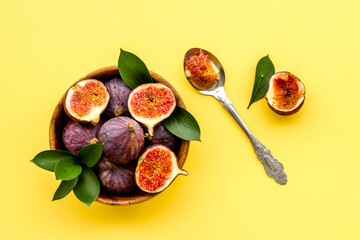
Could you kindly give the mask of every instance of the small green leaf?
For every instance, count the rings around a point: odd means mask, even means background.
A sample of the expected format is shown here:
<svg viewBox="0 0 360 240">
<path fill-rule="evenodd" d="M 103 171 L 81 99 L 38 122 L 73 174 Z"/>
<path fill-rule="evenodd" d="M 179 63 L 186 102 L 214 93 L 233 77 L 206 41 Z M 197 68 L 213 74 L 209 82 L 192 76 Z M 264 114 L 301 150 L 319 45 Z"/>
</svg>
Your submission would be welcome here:
<svg viewBox="0 0 360 240">
<path fill-rule="evenodd" d="M 79 176 L 78 182 L 73 190 L 76 197 L 81 201 L 87 205 L 90 206 L 92 202 L 94 202 L 97 198 L 100 192 L 100 185 L 97 177 L 91 168 L 84 167 L 83 171 L 82 172 Z"/>
<path fill-rule="evenodd" d="M 39 167 L 49 171 L 54 171 L 56 165 L 58 161 L 65 157 L 74 157 L 74 155 L 69 152 L 61 150 L 45 150 L 47 151 L 43 151 L 36 155 L 31 161 Z"/>
<path fill-rule="evenodd" d="M 178 106 L 177 106 L 172 114 L 168 118 L 163 121 L 163 125 L 173 134 L 182 139 L 187 140 L 200 140 L 200 128 L 195 118 L 186 110 Z"/>
<path fill-rule="evenodd" d="M 268 84 L 271 77 L 275 72 L 275 69 L 273 64 L 269 57 L 269 55 L 266 56 L 260 59 L 257 65 L 256 70 L 255 80 L 252 94 L 251 99 L 247 108 L 249 108 L 251 104 L 263 98 L 265 95 L 268 89 Z"/>
<path fill-rule="evenodd" d="M 73 189 L 76 185 L 78 180 L 78 177 L 75 177 L 74 179 L 66 181 L 62 181 L 55 193 L 52 201 L 58 200 L 63 198 L 67 196 Z"/>
<path fill-rule="evenodd" d="M 55 167 L 55 173 L 56 179 L 65 180 L 69 180 L 73 179 L 79 175 L 81 173 L 82 169 L 82 168 L 79 163 L 76 159 L 75 157 L 66 157 L 58 161 L 58 162 Z"/>
<path fill-rule="evenodd" d="M 147 68 L 143 61 L 140 58 L 133 54 L 122 49 L 121 50 L 120 55 L 118 61 L 118 67 L 120 75 L 123 80 L 126 84 L 128 86 L 133 89 L 142 84 L 148 83 L 152 83 L 153 81 Z"/>
<path fill-rule="evenodd" d="M 94 167 L 99 160 L 102 154 L 102 150 L 103 144 L 90 144 L 81 149 L 78 153 L 78 157 L 80 161 L 86 164 L 86 166 L 91 167 L 89 168 Z"/>
</svg>

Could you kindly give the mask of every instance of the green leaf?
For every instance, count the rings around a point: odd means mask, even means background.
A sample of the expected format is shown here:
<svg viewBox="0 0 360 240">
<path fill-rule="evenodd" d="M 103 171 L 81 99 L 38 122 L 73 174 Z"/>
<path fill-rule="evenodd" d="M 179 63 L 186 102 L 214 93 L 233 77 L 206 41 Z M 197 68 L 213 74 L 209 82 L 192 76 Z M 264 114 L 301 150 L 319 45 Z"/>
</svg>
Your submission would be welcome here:
<svg viewBox="0 0 360 240">
<path fill-rule="evenodd" d="M 142 84 L 148 83 L 152 83 L 153 81 L 147 68 L 143 61 L 140 58 L 133 54 L 122 49 L 121 50 L 120 55 L 118 61 L 118 67 L 120 75 L 123 80 L 126 84 L 128 86 L 133 89 Z"/>
<path fill-rule="evenodd" d="M 52 201 L 58 200 L 63 198 L 67 196 L 73 189 L 76 185 L 78 180 L 78 177 L 75 178 L 71 180 L 66 181 L 62 181 L 55 193 Z"/>
<path fill-rule="evenodd" d="M 102 154 L 102 150 L 103 144 L 90 144 L 81 149 L 78 153 L 78 157 L 80 161 L 86 164 L 86 166 L 91 167 L 89 168 L 94 167 L 99 160 Z"/>
<path fill-rule="evenodd" d="M 47 151 L 43 151 L 36 155 L 31 161 L 39 167 L 49 171 L 54 171 L 56 165 L 58 161 L 65 157 L 74 157 L 74 155 L 69 152 L 61 150 L 45 150 Z"/>
<path fill-rule="evenodd" d="M 65 180 L 69 180 L 73 179 L 79 175 L 81 173 L 82 169 L 82 168 L 79 163 L 76 159 L 75 157 L 66 157 L 58 161 L 58 162 L 55 167 L 55 173 L 56 179 Z"/>
<path fill-rule="evenodd" d="M 200 128 L 195 118 L 186 110 L 178 106 L 177 106 L 174 111 L 168 118 L 163 121 L 163 125 L 172 133 L 178 137 L 185 140 L 200 140 Z"/>
<path fill-rule="evenodd" d="M 97 198 L 100 192 L 100 185 L 97 177 L 91 168 L 84 167 L 83 171 L 82 172 L 79 176 L 78 182 L 73 190 L 76 197 L 81 201 L 87 205 L 90 206 L 92 202 L 94 202 Z"/>
<path fill-rule="evenodd" d="M 249 108 L 251 104 L 263 98 L 265 95 L 268 89 L 268 84 L 271 77 L 275 72 L 275 69 L 273 64 L 269 57 L 269 55 L 267 55 L 259 60 L 259 61 L 256 68 L 255 80 L 252 94 L 251 99 L 247 108 Z"/>
</svg>

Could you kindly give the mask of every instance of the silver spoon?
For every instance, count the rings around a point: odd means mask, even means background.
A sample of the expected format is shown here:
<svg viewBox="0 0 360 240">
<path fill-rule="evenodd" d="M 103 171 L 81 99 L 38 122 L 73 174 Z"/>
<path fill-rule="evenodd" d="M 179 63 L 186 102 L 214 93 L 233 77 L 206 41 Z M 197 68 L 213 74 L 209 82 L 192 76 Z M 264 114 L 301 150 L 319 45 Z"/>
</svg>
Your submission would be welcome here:
<svg viewBox="0 0 360 240">
<path fill-rule="evenodd" d="M 185 74 L 188 80 L 193 87 L 199 92 L 205 95 L 209 95 L 214 97 L 221 102 L 222 106 L 227 110 L 240 126 L 245 133 L 248 137 L 252 144 L 257 157 L 261 162 L 264 166 L 266 172 L 268 176 L 272 178 L 278 183 L 284 185 L 287 181 L 287 176 L 283 169 L 284 169 L 283 164 L 273 157 L 269 149 L 266 148 L 261 142 L 257 140 L 247 127 L 244 122 L 239 115 L 231 102 L 226 95 L 224 88 L 225 76 L 224 70 L 220 62 L 214 55 L 207 51 L 203 49 L 197 48 L 192 48 L 187 51 L 184 60 L 184 71 L 186 71 L 185 66 L 187 60 L 191 57 L 199 54 L 201 49 L 209 59 L 216 67 L 219 71 L 217 80 L 215 84 L 209 88 L 205 90 L 200 89 L 194 85 L 186 74 Z"/>
</svg>

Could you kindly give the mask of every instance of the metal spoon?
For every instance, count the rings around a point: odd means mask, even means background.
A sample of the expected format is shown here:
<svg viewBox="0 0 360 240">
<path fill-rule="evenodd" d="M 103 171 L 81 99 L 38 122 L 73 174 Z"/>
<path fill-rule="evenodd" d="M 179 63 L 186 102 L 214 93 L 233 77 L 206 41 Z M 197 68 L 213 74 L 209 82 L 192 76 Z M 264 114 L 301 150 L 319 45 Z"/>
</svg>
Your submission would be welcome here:
<svg viewBox="0 0 360 240">
<path fill-rule="evenodd" d="M 199 92 L 205 95 L 209 95 L 214 97 L 221 102 L 222 106 L 227 110 L 240 126 L 245 133 L 248 137 L 252 144 L 257 157 L 261 162 L 264 166 L 266 172 L 268 176 L 272 178 L 278 183 L 282 185 L 286 184 L 287 180 L 287 176 L 283 169 L 284 169 L 283 164 L 273 157 L 269 149 L 266 148 L 261 142 L 257 140 L 247 127 L 235 109 L 233 105 L 226 95 L 224 88 L 225 76 L 224 70 L 220 62 L 214 55 L 207 51 L 203 49 L 197 48 L 192 48 L 187 51 L 184 58 L 184 71 L 186 71 L 185 66 L 187 60 L 191 57 L 199 54 L 201 49 L 205 53 L 213 64 L 217 67 L 219 71 L 217 80 L 215 84 L 206 90 L 202 90 L 196 87 L 187 76 L 186 76 L 191 85 Z"/>
</svg>

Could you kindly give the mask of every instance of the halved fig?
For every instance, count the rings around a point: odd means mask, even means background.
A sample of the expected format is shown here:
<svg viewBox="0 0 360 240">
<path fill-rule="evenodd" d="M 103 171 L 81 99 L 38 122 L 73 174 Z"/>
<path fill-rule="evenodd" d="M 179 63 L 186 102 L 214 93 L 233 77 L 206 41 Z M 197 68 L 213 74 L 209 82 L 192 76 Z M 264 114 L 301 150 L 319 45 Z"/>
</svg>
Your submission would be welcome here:
<svg viewBox="0 0 360 240">
<path fill-rule="evenodd" d="M 64 100 L 64 109 L 68 116 L 76 121 L 83 122 L 90 122 L 96 124 L 99 122 L 101 113 L 105 110 L 110 98 L 107 89 L 103 83 L 95 79 L 86 79 L 78 82 L 67 91 L 66 96 Z"/>
<path fill-rule="evenodd" d="M 128 101 L 128 105 L 129 111 L 133 118 L 138 121 L 144 124 L 148 129 L 148 133 L 153 137 L 154 126 L 158 123 L 169 117 L 174 110 L 176 106 L 176 101 L 175 96 L 171 89 L 163 84 L 159 83 L 149 83 L 147 84 L 143 84 L 135 88 L 130 94 Z"/>
<path fill-rule="evenodd" d="M 163 145 L 152 145 L 144 151 L 144 152 L 139 158 L 135 172 L 136 183 L 140 189 L 146 192 L 151 193 L 157 193 L 162 191 L 167 188 L 170 184 L 179 174 L 185 175 L 189 174 L 187 172 L 179 168 L 178 163 L 177 157 L 170 149 Z"/>
<path fill-rule="evenodd" d="M 277 72 L 270 78 L 268 90 L 265 96 L 267 100 L 268 104 L 273 111 L 279 114 L 284 115 L 289 115 L 297 112 L 302 106 L 304 102 L 305 98 L 305 87 L 298 77 L 288 72 Z"/>
</svg>

